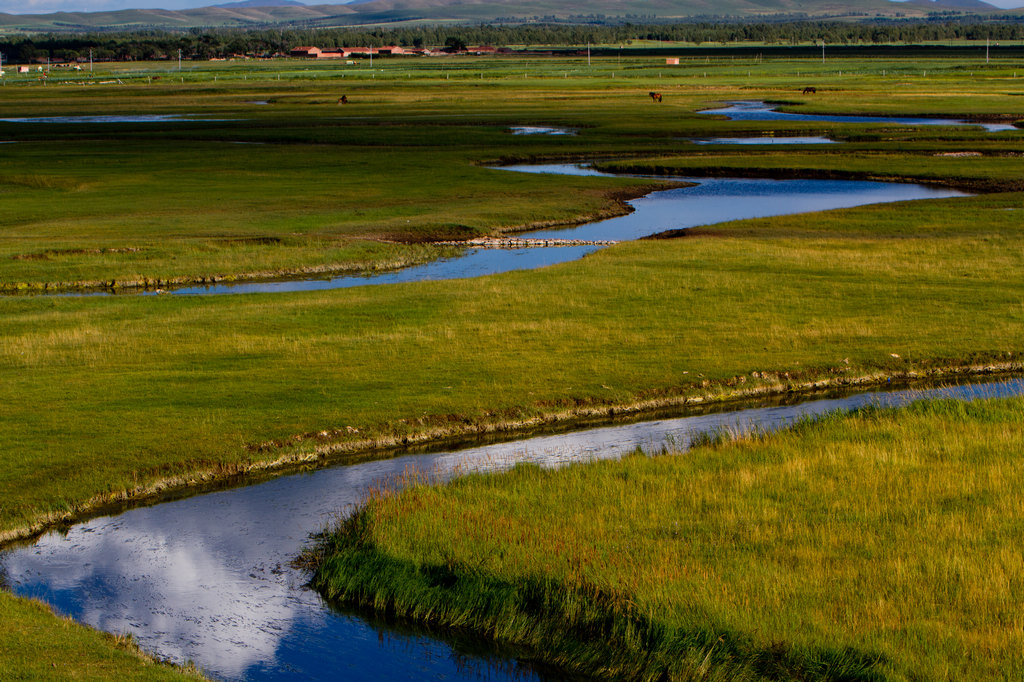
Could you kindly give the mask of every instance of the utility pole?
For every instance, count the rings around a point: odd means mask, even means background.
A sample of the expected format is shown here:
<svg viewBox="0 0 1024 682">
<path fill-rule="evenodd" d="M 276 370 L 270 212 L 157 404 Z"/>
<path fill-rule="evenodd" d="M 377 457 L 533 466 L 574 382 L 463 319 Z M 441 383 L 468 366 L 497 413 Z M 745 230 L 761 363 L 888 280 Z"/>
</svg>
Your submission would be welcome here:
<svg viewBox="0 0 1024 682">
<path fill-rule="evenodd" d="M 93 51 L 91 47 L 89 53 L 90 74 L 93 73 Z"/>
<path fill-rule="evenodd" d="M 823 38 L 821 43 L 822 53 L 822 64 L 825 64 L 825 42 Z"/>
<path fill-rule="evenodd" d="M 181 71 L 182 66 L 181 63 L 182 55 L 182 51 L 179 47 L 178 52 L 178 69 L 180 73 Z"/>
<path fill-rule="evenodd" d="M 588 68 L 591 64 L 591 55 L 590 44 L 588 40 L 587 48 L 588 64 Z"/>
<path fill-rule="evenodd" d="M 990 38 L 986 38 L 986 64 L 989 64 L 989 56 Z"/>
</svg>

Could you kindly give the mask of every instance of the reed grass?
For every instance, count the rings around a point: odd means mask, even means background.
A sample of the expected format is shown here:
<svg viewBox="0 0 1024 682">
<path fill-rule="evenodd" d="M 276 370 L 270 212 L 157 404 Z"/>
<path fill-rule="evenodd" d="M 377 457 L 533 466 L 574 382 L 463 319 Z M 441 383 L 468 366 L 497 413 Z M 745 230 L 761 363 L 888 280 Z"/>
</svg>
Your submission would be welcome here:
<svg viewBox="0 0 1024 682">
<path fill-rule="evenodd" d="M 522 465 L 505 474 L 470 474 L 444 486 L 408 481 L 400 493 L 376 493 L 320 546 L 315 584 L 328 596 L 396 618 L 482 633 L 500 642 L 527 646 L 541 662 L 608 679 L 773 679 L 1014 680 L 1024 664 L 1024 623 L 1016 602 L 1024 583 L 1024 563 L 1015 548 L 1024 516 L 1017 491 L 1024 480 L 1024 399 L 934 402 L 898 410 L 874 408 L 805 421 L 780 433 L 707 439 L 687 452 L 576 465 L 555 471 Z"/>
</svg>

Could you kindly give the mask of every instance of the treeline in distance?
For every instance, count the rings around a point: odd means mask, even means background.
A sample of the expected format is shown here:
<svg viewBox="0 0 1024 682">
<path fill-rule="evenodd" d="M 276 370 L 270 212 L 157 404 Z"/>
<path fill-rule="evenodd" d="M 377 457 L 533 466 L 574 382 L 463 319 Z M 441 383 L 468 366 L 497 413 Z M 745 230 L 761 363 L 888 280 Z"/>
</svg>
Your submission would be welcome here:
<svg viewBox="0 0 1024 682">
<path fill-rule="evenodd" d="M 300 44 L 327 47 L 397 45 L 407 47 L 455 45 L 532 46 L 632 45 L 636 41 L 682 42 L 708 46 L 751 42 L 782 46 L 824 41 L 829 45 L 916 44 L 939 41 L 985 40 L 1000 41 L 1024 40 L 1024 25 L 1018 17 L 1006 16 L 1005 20 L 980 22 L 976 20 L 945 21 L 881 20 L 861 22 L 814 21 L 741 23 L 689 22 L 666 24 L 504 24 L 386 28 L 276 29 L 218 29 L 214 30 L 110 32 L 71 34 L 54 33 L 7 37 L 0 41 L 4 62 L 69 61 L 88 59 L 124 61 L 178 58 L 195 59 L 226 58 L 234 55 L 271 56 L 285 54 Z"/>
</svg>

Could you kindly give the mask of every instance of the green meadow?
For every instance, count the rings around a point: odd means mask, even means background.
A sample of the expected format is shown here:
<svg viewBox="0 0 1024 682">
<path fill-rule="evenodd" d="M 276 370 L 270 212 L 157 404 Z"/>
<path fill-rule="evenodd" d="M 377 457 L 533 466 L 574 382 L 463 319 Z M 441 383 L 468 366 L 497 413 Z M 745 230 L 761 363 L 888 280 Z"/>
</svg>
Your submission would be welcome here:
<svg viewBox="0 0 1024 682">
<path fill-rule="evenodd" d="M 528 651 L 521 655 L 599 679 L 858 680 L 1017 680 L 1024 661 L 1024 619 L 1018 606 L 1024 571 L 1017 543 L 1024 519 L 1018 492 L 1024 480 L 1024 400 L 920 403 L 903 410 L 870 409 L 808 421 L 778 434 L 711 437 L 689 451 L 577 465 L 555 471 L 522 464 L 506 474 L 472 474 L 440 487 L 415 482 L 396 495 L 381 490 L 318 547 L 316 584 L 323 593 L 400 620 L 409 619 L 444 629 L 478 632 Z"/>
<path fill-rule="evenodd" d="M 37 602 L 13 597 L 6 591 L 0 594 L 0 621 L 4 626 L 0 639 L 0 680 L 70 679 L 83 680 L 100 680 L 123 679 L 163 681 L 207 679 L 198 671 L 157 661 L 140 651 L 130 637 L 101 633 L 85 627 L 68 618 L 55 617 L 49 608 Z"/>
<path fill-rule="evenodd" d="M 1016 63 L 854 59 L 841 61 L 686 58 L 679 67 L 626 54 L 598 59 L 552 57 L 399 59 L 326 63 L 267 61 L 104 64 L 87 73 L 5 78 L 0 94 L 3 118 L 96 115 L 178 115 L 195 119 L 124 123 L 1 123 L 0 231 L 0 538 L 21 536 L 120 500 L 299 462 L 312 466 L 370 455 L 377 446 L 525 427 L 690 400 L 722 400 L 753 392 L 799 390 L 804 385 L 1019 365 L 1024 327 L 1024 254 L 1018 132 L 988 134 L 969 127 L 912 128 L 882 124 L 727 122 L 696 113 L 728 99 L 766 99 L 799 111 L 1024 119 Z M 130 291 L 182 283 L 378 270 L 450 256 L 459 248 L 435 243 L 624 213 L 623 199 L 650 191 L 658 179 L 534 176 L 489 169 L 490 163 L 590 159 L 649 171 L 918 179 L 986 192 L 977 196 L 738 222 L 691 230 L 685 238 L 624 243 L 561 266 L 467 280 L 271 295 L 133 297 Z M 46 652 L 17 657 L 25 633 L 74 628 L 0 591 L 5 626 L 0 633 L 0 668 L 28 677 Z M 763 149 L 697 146 L 691 137 L 826 133 L 844 145 Z M 576 135 L 513 136 L 508 129 L 524 125 L 566 126 Z M 44 290 L 66 294 L 97 288 L 120 294 L 94 297 L 33 295 Z M 88 631 L 80 635 L 105 652 L 110 642 Z"/>
</svg>

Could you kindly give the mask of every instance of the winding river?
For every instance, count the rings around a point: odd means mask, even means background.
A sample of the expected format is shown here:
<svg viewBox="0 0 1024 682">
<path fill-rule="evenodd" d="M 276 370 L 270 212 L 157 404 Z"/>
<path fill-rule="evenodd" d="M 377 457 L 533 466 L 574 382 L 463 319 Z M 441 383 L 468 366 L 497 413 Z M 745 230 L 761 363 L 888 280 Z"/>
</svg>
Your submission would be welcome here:
<svg viewBox="0 0 1024 682">
<path fill-rule="evenodd" d="M 175 661 L 191 660 L 209 674 L 222 679 L 471 680 L 545 679 L 527 666 L 472 642 L 447 642 L 414 632 L 400 632 L 334 609 L 304 585 L 307 575 L 288 565 L 309 539 L 341 510 L 359 501 L 369 486 L 413 469 L 442 478 L 470 470 L 500 470 L 526 460 L 546 467 L 620 456 L 640 447 L 651 453 L 668 446 L 684 449 L 696 433 L 717 429 L 777 428 L 803 416 L 875 403 L 897 405 L 917 398 L 942 395 L 961 399 L 1024 394 L 1024 378 L 1004 382 L 928 390 L 900 390 L 811 399 L 795 405 L 772 404 L 714 413 L 698 413 L 441 452 L 414 454 L 274 478 L 261 483 L 202 494 L 86 521 L 63 532 L 50 532 L 33 543 L 7 549 L 0 556 L 0 581 L 18 594 L 47 601 L 58 610 L 92 626 L 115 633 L 130 632 L 143 648 Z"/>
<path fill-rule="evenodd" d="M 692 186 L 656 191 L 630 202 L 633 212 L 627 215 L 570 228 L 543 230 L 517 234 L 520 238 L 595 241 L 620 241 L 637 239 L 666 231 L 733 220 L 826 210 L 878 203 L 963 196 L 959 191 L 913 184 L 836 180 L 791 180 L 684 177 L 661 179 L 691 182 Z M 169 293 L 183 295 L 206 295 L 320 290 L 405 282 L 468 278 L 516 270 L 533 269 L 578 259 L 602 247 L 596 245 L 516 248 L 468 248 L 464 255 L 390 272 L 359 275 L 348 274 L 334 277 L 188 286 L 170 289 Z M 493 173 L 518 172 L 599 176 L 612 176 L 580 164 L 509 165 L 488 171 Z"/>
<path fill-rule="evenodd" d="M 898 404 L 935 394 L 963 399 L 1024 393 L 1024 379 L 928 390 L 902 390 L 809 398 L 797 404 L 764 404 L 718 412 L 706 411 L 500 443 L 471 445 L 459 450 L 411 453 L 352 465 L 336 466 L 203 493 L 92 519 L 0 551 L 0 583 L 20 595 L 41 599 L 80 621 L 108 632 L 130 632 L 144 649 L 177 662 L 192 661 L 211 676 L 224 679 L 468 680 L 545 679 L 544 675 L 517 661 L 514 652 L 495 652 L 473 641 L 448 642 L 414 631 L 396 630 L 332 608 L 304 585 L 308 576 L 289 565 L 310 537 L 346 507 L 358 502 L 370 486 L 414 468 L 442 479 L 470 470 L 499 470 L 525 460 L 547 467 L 618 456 L 640 447 L 652 453 L 668 446 L 684 449 L 695 433 L 716 429 L 777 428 L 805 415 L 873 403 Z M 887 201 L 958 196 L 959 192 L 905 184 L 835 181 L 682 178 L 697 183 L 692 187 L 659 191 L 632 202 L 631 215 L 566 230 L 534 232 L 527 237 L 593 240 L 634 239 L 663 231 L 744 218 L 831 209 Z M 199 294 L 305 290 L 482 275 L 579 259 L 599 246 L 470 251 L 465 257 L 376 276 L 183 288 L 176 293 Z M 516 166 L 490 172 L 600 174 L 585 166 Z"/>
</svg>

